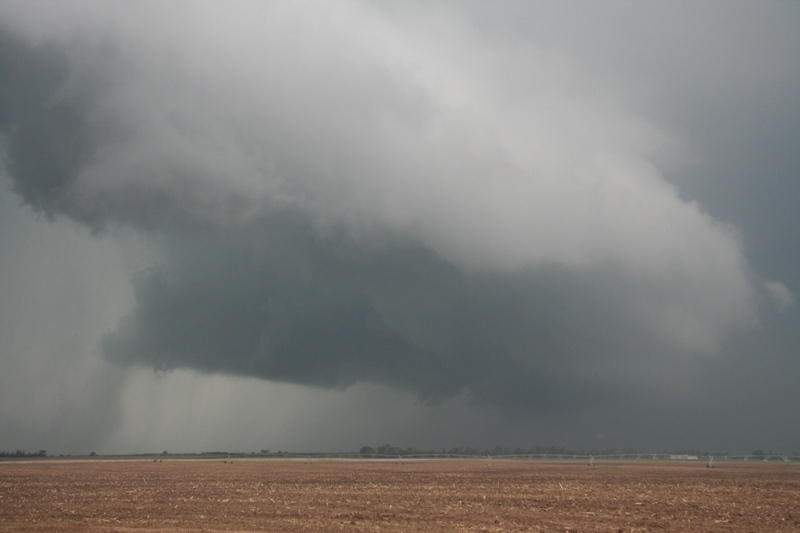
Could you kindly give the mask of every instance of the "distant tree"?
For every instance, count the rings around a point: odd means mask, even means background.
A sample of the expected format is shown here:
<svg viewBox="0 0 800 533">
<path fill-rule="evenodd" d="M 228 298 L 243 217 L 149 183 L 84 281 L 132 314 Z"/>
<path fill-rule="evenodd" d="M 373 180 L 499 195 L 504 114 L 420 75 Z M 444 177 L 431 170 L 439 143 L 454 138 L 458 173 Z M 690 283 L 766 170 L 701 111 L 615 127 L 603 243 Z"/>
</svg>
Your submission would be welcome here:
<svg viewBox="0 0 800 533">
<path fill-rule="evenodd" d="M 262 449 L 261 452 L 261 454 L 266 455 L 270 453 L 270 450 L 268 449 Z"/>
<path fill-rule="evenodd" d="M 363 455 L 372 455 L 376 453 L 375 449 L 373 447 L 369 446 L 364 446 L 360 449 L 360 453 Z"/>
<path fill-rule="evenodd" d="M 399 449 L 387 443 L 388 444 L 380 445 L 377 449 L 377 453 L 383 455 L 399 455 Z"/>
<path fill-rule="evenodd" d="M 763 450 L 759 449 L 753 451 L 751 455 L 756 456 L 765 456 L 766 454 Z"/>
</svg>

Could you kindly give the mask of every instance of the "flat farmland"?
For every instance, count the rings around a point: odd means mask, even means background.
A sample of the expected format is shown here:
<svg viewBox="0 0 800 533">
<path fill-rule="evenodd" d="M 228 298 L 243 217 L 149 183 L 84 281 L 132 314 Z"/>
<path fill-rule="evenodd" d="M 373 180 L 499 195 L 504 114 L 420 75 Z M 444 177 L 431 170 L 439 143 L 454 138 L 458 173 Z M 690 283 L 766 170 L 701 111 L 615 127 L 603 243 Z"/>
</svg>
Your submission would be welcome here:
<svg viewBox="0 0 800 533">
<path fill-rule="evenodd" d="M 800 531 L 800 465 L 790 463 L 718 462 L 715 469 L 706 468 L 704 462 L 607 461 L 588 468 L 585 462 L 454 460 L 356 461 L 236 460 L 232 462 L 199 460 L 125 460 L 0 462 L 0 531 L 30 532 L 243 531 L 772 531 Z"/>
</svg>

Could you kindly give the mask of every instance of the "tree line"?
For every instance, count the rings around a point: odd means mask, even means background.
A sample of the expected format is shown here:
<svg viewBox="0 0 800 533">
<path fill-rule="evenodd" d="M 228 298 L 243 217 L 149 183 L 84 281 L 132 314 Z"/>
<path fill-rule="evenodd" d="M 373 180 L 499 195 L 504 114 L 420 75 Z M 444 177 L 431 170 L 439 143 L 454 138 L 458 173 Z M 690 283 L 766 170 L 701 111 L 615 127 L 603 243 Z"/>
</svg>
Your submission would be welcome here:
<svg viewBox="0 0 800 533">
<path fill-rule="evenodd" d="M 423 450 L 411 447 L 403 448 L 387 444 L 375 447 L 367 445 L 360 448 L 360 454 L 366 455 L 403 456 L 426 455 L 479 456 L 512 456 L 539 455 L 586 456 L 635 455 L 639 454 L 646 455 L 653 452 L 640 452 L 633 448 L 627 448 L 619 450 L 615 448 L 605 448 L 575 449 L 557 446 L 537 446 L 528 448 L 516 447 L 512 448 L 497 446 L 493 448 L 479 448 L 470 446 Z M 711 452 L 694 449 L 683 449 L 679 450 L 666 450 L 659 453 L 692 455 L 699 456 L 722 456 L 728 454 L 724 452 Z M 753 453 L 758 456 L 758 451 Z"/>
<path fill-rule="evenodd" d="M 0 457 L 46 457 L 47 455 L 46 450 L 40 450 L 36 452 L 26 452 L 23 450 L 18 450 L 14 451 L 0 451 Z"/>
</svg>

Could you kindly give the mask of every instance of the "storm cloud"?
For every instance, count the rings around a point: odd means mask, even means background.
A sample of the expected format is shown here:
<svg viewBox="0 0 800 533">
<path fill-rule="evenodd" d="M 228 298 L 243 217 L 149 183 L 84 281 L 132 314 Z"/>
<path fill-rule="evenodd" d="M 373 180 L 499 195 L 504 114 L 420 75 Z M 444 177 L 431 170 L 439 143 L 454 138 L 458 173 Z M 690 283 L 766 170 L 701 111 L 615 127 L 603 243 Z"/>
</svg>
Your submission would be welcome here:
<svg viewBox="0 0 800 533">
<path fill-rule="evenodd" d="M 729 82 L 732 62 L 679 68 L 655 35 L 636 56 L 612 59 L 604 72 L 592 44 L 577 36 L 554 48 L 554 35 L 518 4 L 488 15 L 486 5 L 377 6 L 348 1 L 337 5 L 260 3 L 35 4 L 6 3 L 0 11 L 0 128 L 6 173 L 18 198 L 56 224 L 77 221 L 98 239 L 111 240 L 132 229 L 144 239 L 155 260 L 132 275 L 132 305 L 96 341 L 106 360 L 125 365 L 250 377 L 335 390 L 373 384 L 411 393 L 431 407 L 460 397 L 513 418 L 620 408 L 636 397 L 649 406 L 705 394 L 708 367 L 737 359 L 730 347 L 759 337 L 777 321 L 794 319 L 794 266 L 751 257 L 750 219 L 725 210 L 725 200 L 703 195 L 740 153 L 715 166 L 686 141 L 708 126 L 694 107 L 707 100 L 685 76 L 714 67 L 702 80 Z M 554 20 L 585 22 L 587 8 L 547 6 Z M 745 82 L 726 90 L 736 104 L 751 97 Z M 777 57 L 790 79 L 798 83 L 796 59 Z M 615 38 L 597 29 L 607 52 L 623 52 Z M 642 59 L 657 57 L 666 71 L 648 71 Z M 701 140 L 712 155 L 735 149 Z M 781 177 L 782 191 L 796 189 L 791 178 Z M 651 11 L 643 10 L 644 25 L 655 25 Z M 747 7 L 727 9 L 743 20 Z M 688 40 L 701 35 L 687 23 Z M 728 36 L 715 25 L 707 35 Z M 707 182 L 689 176 L 707 170 Z M 675 80 L 675 89 L 655 84 Z"/>
</svg>

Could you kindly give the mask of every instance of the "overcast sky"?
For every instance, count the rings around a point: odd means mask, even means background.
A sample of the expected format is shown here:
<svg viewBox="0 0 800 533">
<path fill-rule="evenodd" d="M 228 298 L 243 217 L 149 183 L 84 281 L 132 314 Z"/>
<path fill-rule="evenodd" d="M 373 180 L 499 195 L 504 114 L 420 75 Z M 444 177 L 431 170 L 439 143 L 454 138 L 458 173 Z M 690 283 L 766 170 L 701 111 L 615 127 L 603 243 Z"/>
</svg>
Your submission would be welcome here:
<svg viewBox="0 0 800 533">
<path fill-rule="evenodd" d="M 0 2 L 0 449 L 60 453 L 230 450 L 350 451 L 386 443 L 421 448 L 555 445 L 575 448 L 700 449 L 746 453 L 758 448 L 785 453 L 800 451 L 800 315 L 796 301 L 800 280 L 800 4 L 792 2 L 69 2 Z"/>
</svg>

